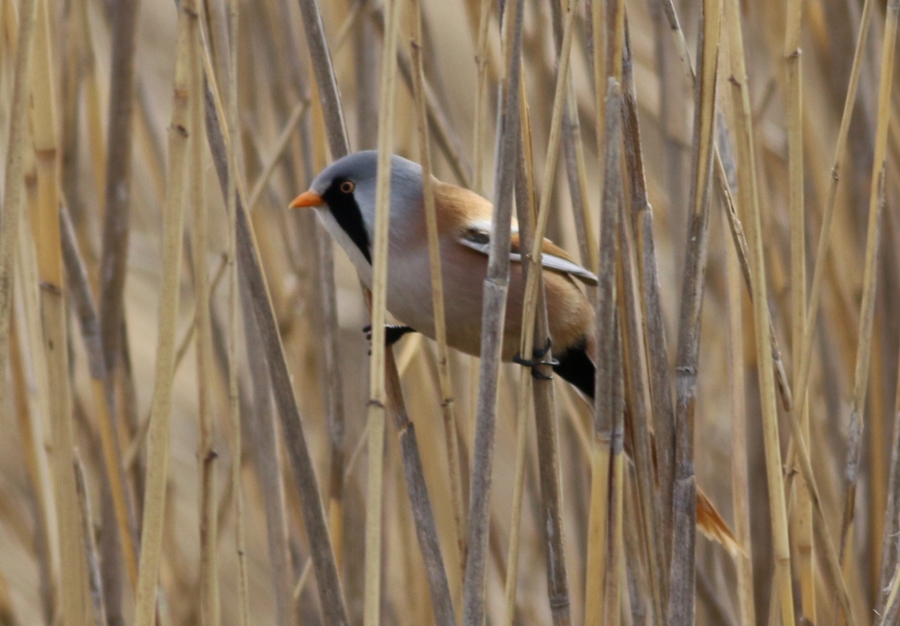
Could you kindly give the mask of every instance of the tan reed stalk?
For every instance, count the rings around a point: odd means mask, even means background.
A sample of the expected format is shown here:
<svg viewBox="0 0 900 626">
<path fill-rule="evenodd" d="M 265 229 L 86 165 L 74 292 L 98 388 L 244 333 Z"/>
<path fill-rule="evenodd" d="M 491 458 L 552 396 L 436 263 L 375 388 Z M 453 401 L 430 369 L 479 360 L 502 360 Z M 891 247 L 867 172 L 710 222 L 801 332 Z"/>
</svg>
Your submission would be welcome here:
<svg viewBox="0 0 900 626">
<path fill-rule="evenodd" d="M 634 246 L 634 253 L 624 254 L 623 261 L 631 263 L 635 259 L 639 290 L 638 310 L 630 314 L 642 323 L 643 329 L 631 330 L 626 345 L 626 353 L 633 361 L 640 354 L 646 354 L 646 362 L 638 361 L 632 381 L 649 387 L 650 408 L 641 409 L 645 404 L 644 391 L 630 392 L 635 406 L 633 423 L 635 444 L 633 452 L 640 503 L 641 524 L 646 544 L 648 577 L 654 617 L 664 624 L 668 581 L 666 549 L 668 530 L 664 525 L 662 497 L 656 483 L 659 475 L 659 462 L 654 464 L 650 417 L 647 413 L 651 410 L 670 426 L 672 402 L 665 337 L 662 329 L 658 271 L 653 233 L 653 212 L 648 199 L 637 109 L 637 100 L 628 22 L 626 22 L 623 68 L 623 141 L 625 170 L 629 173 L 631 213 L 630 237 L 625 244 Z M 647 333 L 642 343 L 639 338 L 641 331 Z M 646 371 L 647 380 L 637 374 Z M 633 291 L 627 291 L 628 298 L 633 297 Z M 625 271 L 626 278 L 631 276 L 630 271 Z M 657 427 L 656 438 L 661 437 Z"/>
<path fill-rule="evenodd" d="M 477 72 L 477 84 L 475 98 L 474 127 L 473 134 L 473 175 L 472 188 L 476 193 L 485 194 L 483 178 L 484 164 L 484 139 L 488 125 L 487 117 L 488 99 L 488 85 L 490 54 L 488 35 L 491 18 L 491 9 L 494 3 L 490 0 L 481 0 L 480 13 L 476 42 L 476 53 L 475 60 Z"/>
<path fill-rule="evenodd" d="M 20 5 L 20 16 L 18 26 L 12 97 L 9 109 L 9 129 L 6 155 L 2 213 L 0 220 L 0 372 L 6 372 L 9 358 L 9 329 L 12 294 L 14 260 L 17 247 L 18 223 L 23 209 L 24 199 L 22 182 L 25 171 L 25 153 L 28 148 L 28 139 L 26 126 L 29 100 L 29 83 L 35 15 L 35 0 L 24 0 Z M 0 406 L 7 406 L 8 385 L 4 374 L 0 379 Z"/>
<path fill-rule="evenodd" d="M 73 468 L 75 440 L 68 371 L 68 352 L 59 215 L 59 170 L 56 114 L 51 44 L 50 17 L 46 1 L 41 0 L 37 6 L 34 40 L 34 72 L 31 77 L 32 96 L 34 105 L 32 131 L 37 173 L 37 214 L 32 216 L 41 290 L 41 315 L 44 334 L 44 355 L 47 365 L 51 432 L 54 452 L 51 459 L 60 537 L 61 599 L 61 615 L 67 623 L 87 623 L 92 612 L 86 602 L 89 589 L 82 535 L 82 527 Z M 20 44 L 28 41 L 20 37 Z"/>
<path fill-rule="evenodd" d="M 734 109 L 735 129 L 739 167 L 737 171 L 740 202 L 746 213 L 752 267 L 754 322 L 760 385 L 763 431 L 772 525 L 775 566 L 773 596 L 777 594 L 783 626 L 793 626 L 795 613 L 791 576 L 791 562 L 783 479 L 781 469 L 782 460 L 778 435 L 777 412 L 768 320 L 768 301 L 757 186 L 757 182 L 749 99 L 739 7 L 737 2 L 730 0 L 726 3 L 725 20 L 728 36 L 731 67 L 730 93 Z"/>
<path fill-rule="evenodd" d="M 88 358 L 94 404 L 97 415 L 97 422 L 103 453 L 104 469 L 109 481 L 117 525 L 117 532 L 122 549 L 126 570 L 132 590 L 137 587 L 137 558 L 133 525 L 133 515 L 124 477 L 124 467 L 116 429 L 112 422 L 111 400 L 113 391 L 111 379 L 107 377 L 104 365 L 99 323 L 88 279 L 86 267 L 78 248 L 76 237 L 68 209 L 63 205 L 60 213 L 62 248 L 69 288 L 78 316 Z"/>
<path fill-rule="evenodd" d="M 204 153 L 205 135 L 203 127 L 203 102 L 198 96 L 189 99 L 188 108 L 191 130 L 188 142 L 188 157 L 185 183 L 188 189 L 187 201 L 191 209 L 191 258 L 195 300 L 195 327 L 199 429 L 197 456 L 200 471 L 199 534 L 200 538 L 199 597 L 201 622 L 206 626 L 218 626 L 220 622 L 220 611 L 217 550 L 218 536 L 216 482 L 215 474 L 217 454 L 213 448 L 214 427 L 211 391 L 212 335 L 209 303 L 211 293 L 206 259 L 208 246 L 207 207 L 204 186 Z M 191 34 L 193 39 L 189 45 L 189 94 L 198 95 L 202 92 L 203 74 L 200 33 L 199 28 Z M 196 5 L 197 11 L 203 11 L 202 6 Z"/>
<path fill-rule="evenodd" d="M 487 555 L 489 543 L 490 503 L 500 357 L 509 278 L 509 257 L 516 146 L 519 142 L 519 89 L 522 41 L 523 0 L 515 0 L 505 7 L 501 32 L 504 56 L 500 108 L 500 121 L 497 132 L 494 200 L 488 268 L 483 286 L 480 375 L 469 511 L 464 597 L 463 624 L 481 624 L 485 618 Z"/>
<path fill-rule="evenodd" d="M 511 626 L 516 616 L 516 601 L 521 541 L 521 516 L 524 488 L 524 478 L 529 415 L 531 408 L 532 376 L 520 376 L 518 388 L 516 427 L 515 459 L 507 567 L 505 582 L 505 596 L 504 625 Z M 517 210 L 520 215 L 520 247 L 530 247 L 534 218 L 534 194 L 531 119 L 526 97 L 523 70 L 519 81 L 520 117 L 522 140 L 517 157 L 517 178 L 516 182 Z M 531 354 L 534 341 L 534 333 L 527 333 L 524 329 L 535 327 L 534 314 L 528 326 L 524 325 L 520 341 L 520 354 Z M 523 317 L 528 304 L 523 300 Z"/>
<path fill-rule="evenodd" d="M 277 141 L 272 155 L 257 178 L 251 190 L 248 200 L 248 208 L 252 212 L 256 206 L 272 175 L 284 156 L 298 126 L 309 107 L 310 102 L 307 98 L 298 102 L 285 125 Z"/>
<path fill-rule="evenodd" d="M 422 38 L 422 20 L 420 0 L 412 0 L 413 37 L 410 43 L 413 68 L 413 89 L 415 102 L 420 161 L 422 168 L 423 190 L 429 251 L 432 293 L 432 308 L 434 312 L 438 374 L 440 389 L 440 399 L 444 428 L 454 524 L 461 568 L 465 560 L 465 531 L 463 525 L 464 512 L 459 451 L 453 391 L 448 358 L 442 268 L 434 195 L 424 89 L 424 70 L 421 52 Z M 459 573 L 460 580 L 464 573 L 462 569 Z"/>
<path fill-rule="evenodd" d="M 622 620 L 623 604 L 627 607 L 628 602 L 624 555 L 624 534 L 623 527 L 625 476 L 624 433 L 624 401 L 621 375 L 617 377 L 613 390 L 613 401 L 614 407 L 613 422 L 610 434 L 610 453 L 612 457 L 612 463 L 610 492 L 608 549 L 609 555 L 606 577 L 604 624 L 611 626 L 619 626 Z M 621 316 L 617 321 L 617 332 L 614 336 L 616 363 L 623 363 Z M 619 195 L 620 201 L 616 204 L 621 208 L 621 178 L 613 178 L 608 189 L 610 193 Z M 621 293 L 622 287 L 621 280 L 622 264 L 620 261 L 617 265 L 617 291 Z M 616 302 L 621 308 L 621 297 L 617 297 Z M 621 246 L 617 252 L 621 255 Z"/>
<path fill-rule="evenodd" d="M 162 552 L 163 529 L 166 517 L 166 483 L 168 476 L 172 386 L 174 381 L 177 314 L 180 290 L 185 175 L 190 127 L 189 100 L 201 96 L 191 92 L 190 69 L 192 47 L 196 46 L 199 40 L 195 0 L 185 0 L 178 13 L 178 32 L 172 117 L 169 127 L 169 158 L 166 179 L 168 185 L 163 215 L 162 285 L 160 298 L 158 339 L 154 390 L 148 435 L 147 470 L 144 499 L 138 584 L 136 593 L 134 622 L 136 626 L 154 626 L 156 613 L 157 588 Z"/>
<path fill-rule="evenodd" d="M 103 240 L 100 270 L 100 292 L 99 307 L 104 353 L 104 364 L 108 372 L 115 372 L 118 363 L 124 303 L 123 299 L 128 251 L 130 226 L 132 140 L 132 124 L 135 77 L 134 60 L 135 38 L 138 4 L 137 0 L 126 0 L 114 4 L 112 12 L 112 40 L 105 178 Z"/>
<path fill-rule="evenodd" d="M 91 511 L 90 502 L 87 492 L 84 468 L 78 453 L 76 452 L 73 465 L 75 478 L 75 483 L 82 525 L 83 546 L 88 572 L 91 599 L 93 608 L 94 622 L 95 626 L 104 626 L 108 623 L 106 615 L 104 593 L 94 532 L 93 519 Z"/>
<path fill-rule="evenodd" d="M 694 623 L 695 614 L 696 477 L 694 473 L 694 457 L 695 417 L 701 334 L 700 329 L 708 248 L 709 227 L 708 222 L 714 143 L 715 110 L 718 68 L 718 55 L 721 33 L 721 0 L 708 0 L 703 3 L 700 15 L 702 33 L 698 45 L 697 79 L 694 84 L 695 111 L 688 226 L 677 343 L 675 394 L 675 481 L 673 487 L 673 545 L 670 571 L 667 619 L 672 626 L 683 626 Z"/>
<path fill-rule="evenodd" d="M 900 604 L 898 600 L 900 589 L 900 567 L 896 567 L 888 587 L 884 589 L 886 596 L 886 603 L 883 612 L 879 614 L 879 619 L 875 622 L 880 625 L 892 624 L 896 624 L 898 609 L 900 609 Z"/>
<path fill-rule="evenodd" d="M 246 281 L 255 320 L 264 347 L 269 378 L 282 425 L 282 432 L 290 458 L 311 553 L 311 558 L 317 576 L 319 596 L 326 622 L 333 624 L 347 624 L 347 614 L 322 504 L 317 487 L 317 481 L 285 359 L 284 351 L 265 278 L 262 272 L 257 244 L 244 201 L 244 191 L 239 177 L 236 182 L 237 253 L 242 274 Z M 227 176 L 227 156 L 229 139 L 220 122 L 224 115 L 209 56 L 205 54 L 204 61 L 206 76 L 206 129 L 215 168 L 224 196 L 230 182 Z M 336 140 L 336 147 L 347 147 L 345 135 L 330 132 L 329 136 Z M 344 131 L 341 125 L 337 130 Z"/>
<path fill-rule="evenodd" d="M 426 81 L 424 85 L 424 91 L 430 132 L 434 138 L 434 142 L 444 155 L 458 182 L 467 188 L 470 184 L 471 176 L 471 168 L 461 146 L 461 141 L 449 121 L 449 117 L 444 109 L 443 104 Z M 413 67 L 403 48 L 397 48 L 397 63 L 400 74 L 408 91 L 413 94 Z M 382 40 L 386 41 L 383 10 L 380 6 L 375 6 L 371 13 L 377 32 L 382 35 Z"/>
<path fill-rule="evenodd" d="M 841 558 L 846 562 L 849 551 L 846 547 L 853 528 L 856 491 L 862 447 L 863 416 L 867 397 L 869 372 L 873 338 L 872 334 L 877 280 L 876 270 L 881 238 L 881 215 L 885 200 L 884 195 L 885 167 L 891 111 L 891 97 L 898 23 L 900 15 L 900 0 L 890 0 L 886 8 L 886 20 L 881 59 L 881 68 L 874 152 L 869 193 L 868 219 L 862 299 L 860 306 L 860 319 L 848 440 L 848 448 L 843 487 L 844 504 L 841 531 Z"/>
<path fill-rule="evenodd" d="M 621 120 L 621 98 L 619 85 L 614 78 L 609 78 L 603 110 L 606 123 L 605 138 L 604 180 L 600 219 L 598 285 L 596 297 L 598 354 L 593 356 L 596 364 L 594 414 L 591 447 L 591 499 L 588 530 L 588 545 L 585 599 L 585 625 L 596 626 L 603 623 L 609 566 L 610 538 L 609 534 L 611 482 L 610 475 L 613 452 L 612 432 L 617 408 L 615 387 L 619 384 L 615 337 L 618 331 L 616 324 L 616 265 L 618 242 L 618 220 L 617 189 L 614 181 L 621 177 L 621 140 L 619 132 Z"/>
<path fill-rule="evenodd" d="M 728 307 L 730 374 L 732 425 L 731 465 L 735 536 L 743 552 L 737 556 L 736 564 L 737 574 L 737 591 L 741 626 L 751 626 L 756 623 L 754 596 L 751 546 L 746 410 L 743 308 L 741 282 L 742 278 L 735 248 L 726 245 L 726 272 Z"/>
<path fill-rule="evenodd" d="M 385 328 L 389 224 L 390 216 L 391 159 L 393 152 L 394 103 L 396 78 L 396 56 L 390 53 L 396 46 L 402 11 L 402 0 L 390 0 L 385 7 L 386 31 L 384 37 L 379 100 L 378 159 L 375 225 L 373 236 L 372 331 L 372 345 L 369 376 L 368 420 L 369 424 L 368 459 L 368 478 L 366 508 L 365 576 L 365 599 L 364 622 L 366 626 L 376 626 L 380 623 L 381 591 L 382 544 L 385 414 L 386 407 L 385 366 L 386 341 Z"/>
<path fill-rule="evenodd" d="M 46 623 L 50 623 L 53 618 L 54 609 L 53 556 L 51 552 L 49 510 L 52 506 L 45 476 L 41 470 L 36 438 L 41 432 L 34 427 L 35 417 L 28 400 L 28 390 L 25 378 L 25 363 L 17 327 L 18 312 L 13 308 L 10 324 L 10 362 L 11 378 L 16 401 L 15 408 L 22 447 L 34 510 L 34 547 L 39 576 L 39 590 L 42 616 Z"/>
<path fill-rule="evenodd" d="M 784 51 L 785 78 L 788 103 L 787 108 L 791 249 L 791 305 L 793 366 L 792 385 L 798 391 L 800 386 L 800 371 L 806 319 L 806 269 L 804 175 L 802 64 L 800 44 L 801 4 L 800 0 L 791 0 L 787 5 Z M 802 615 L 816 624 L 815 581 L 815 565 L 812 554 L 812 508 L 808 489 L 801 477 L 796 486 L 794 512 L 794 532 L 800 582 Z M 797 397 L 795 407 L 798 411 L 805 443 L 810 451 L 810 431 L 808 397 Z"/>
<path fill-rule="evenodd" d="M 227 261 L 229 281 L 228 286 L 227 340 L 228 359 L 228 410 L 233 432 L 231 476 L 232 489 L 235 495 L 235 549 L 238 560 L 239 625 L 246 626 L 250 623 L 249 594 L 249 581 L 246 552 L 244 495 L 241 477 L 243 449 L 240 397 L 238 382 L 237 347 L 240 331 L 240 322 L 238 310 L 240 303 L 239 276 L 236 259 L 236 186 L 229 185 L 226 196 L 228 227 Z M 237 137 L 239 112 L 238 83 L 239 8 L 237 0 L 230 0 L 227 4 L 229 45 L 228 102 L 228 115 L 227 122 L 230 136 Z M 232 145 L 228 158 L 229 180 L 236 180 L 238 175 L 239 154 L 236 145 Z M 280 148 L 271 162 L 276 163 L 281 152 Z M 303 106 L 298 120 L 307 106 Z"/>
<path fill-rule="evenodd" d="M 544 238 L 549 217 L 551 194 L 556 173 L 561 132 L 568 92 L 570 58 L 577 5 L 574 1 L 567 8 L 567 15 L 557 65 L 557 72 L 547 152 L 543 174 L 540 203 L 536 219 L 532 215 L 534 202 L 528 202 L 528 214 L 519 220 L 520 230 L 520 248 L 526 249 L 531 246 L 530 263 L 522 263 L 526 274 L 526 284 L 523 299 L 523 316 L 520 354 L 531 355 L 535 340 L 544 344 L 549 338 L 546 307 L 544 302 L 541 266 Z M 547 546 L 547 582 L 551 615 L 555 624 L 568 624 L 572 618 L 562 512 L 558 442 L 555 401 L 552 384 L 546 379 L 538 379 L 533 385 L 541 496 Z M 528 389 L 525 379 L 532 378 L 528 367 L 520 371 L 520 389 Z M 537 367 L 547 377 L 553 373 L 548 365 Z M 530 140 L 527 149 L 522 162 L 530 163 Z M 524 75 L 520 80 L 520 87 L 524 92 Z M 528 184 L 528 196 L 532 193 L 533 184 Z M 520 420 L 527 419 L 527 412 L 519 415 Z M 520 408 L 527 407 L 527 402 L 520 402 Z"/>
<path fill-rule="evenodd" d="M 832 165 L 826 201 L 824 206 L 809 298 L 801 362 L 799 382 L 795 390 L 800 398 L 806 395 L 812 356 L 812 339 L 816 328 L 828 248 L 837 200 L 838 185 L 842 165 L 859 83 L 871 16 L 872 4 L 871 0 L 865 0 L 862 10 L 853 61 Z"/>
</svg>

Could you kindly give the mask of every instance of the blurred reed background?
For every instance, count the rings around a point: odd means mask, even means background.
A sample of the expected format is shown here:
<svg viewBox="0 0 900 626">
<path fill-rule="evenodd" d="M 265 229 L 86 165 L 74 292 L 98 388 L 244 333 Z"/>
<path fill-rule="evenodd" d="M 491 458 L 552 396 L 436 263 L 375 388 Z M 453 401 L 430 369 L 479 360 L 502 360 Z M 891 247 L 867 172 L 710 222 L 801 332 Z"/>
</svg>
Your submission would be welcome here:
<svg viewBox="0 0 900 626">
<path fill-rule="evenodd" d="M 894 624 L 900 611 L 900 486 L 898 374 L 900 144 L 896 125 L 900 91 L 893 87 L 898 0 L 679 1 L 401 0 L 260 0 L 0 0 L 0 143 L 4 150 L 0 251 L 0 624 L 363 624 L 538 624 Z M 479 360 L 451 351 L 443 368 L 436 343 L 414 335 L 397 344 L 370 392 L 366 302 L 351 264 L 310 215 L 285 209 L 318 171 L 339 155 L 380 144 L 419 162 L 425 144 L 437 177 L 474 189 L 530 220 L 598 274 L 599 398 L 593 408 L 560 378 L 547 385 L 502 364 L 498 384 L 480 379 Z M 470 511 L 470 494 L 489 495 L 489 508 Z M 396 100 L 378 91 L 385 80 L 396 81 Z"/>
</svg>

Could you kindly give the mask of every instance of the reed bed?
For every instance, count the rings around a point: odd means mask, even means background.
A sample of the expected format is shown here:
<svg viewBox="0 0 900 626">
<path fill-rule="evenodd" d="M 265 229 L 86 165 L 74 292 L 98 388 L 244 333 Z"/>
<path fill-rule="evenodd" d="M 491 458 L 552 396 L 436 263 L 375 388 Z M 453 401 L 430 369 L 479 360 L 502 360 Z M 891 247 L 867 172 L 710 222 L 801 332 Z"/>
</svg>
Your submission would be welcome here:
<svg viewBox="0 0 900 626">
<path fill-rule="evenodd" d="M 894 77 L 899 1 L 641 0 L 260 0 L 100 1 L 0 0 L 0 433 L 0 624 L 19 625 L 582 624 L 596 625 L 900 624 L 900 131 L 900 90 Z M 444 304 L 431 184 L 424 189 L 438 341 L 414 335 L 385 347 L 389 185 L 381 167 L 371 294 L 311 213 L 285 208 L 323 166 L 352 151 L 374 148 L 407 156 L 444 181 L 466 186 L 492 200 L 496 211 L 485 285 L 482 352 L 478 359 L 446 347 Z M 548 328 L 539 239 L 549 237 L 600 278 L 586 292 L 596 311 L 596 399 L 592 404 L 559 377 L 547 381 L 499 360 L 511 261 L 507 253 L 513 217 L 518 223 L 527 283 L 520 354 L 546 344 Z"/>
</svg>

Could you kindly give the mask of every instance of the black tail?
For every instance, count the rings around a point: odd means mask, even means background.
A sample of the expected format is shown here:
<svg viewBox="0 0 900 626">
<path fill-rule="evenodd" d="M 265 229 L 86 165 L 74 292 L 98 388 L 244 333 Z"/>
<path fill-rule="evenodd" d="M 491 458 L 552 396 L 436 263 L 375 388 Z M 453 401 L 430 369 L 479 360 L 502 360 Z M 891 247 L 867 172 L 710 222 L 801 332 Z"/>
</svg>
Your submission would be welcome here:
<svg viewBox="0 0 900 626">
<path fill-rule="evenodd" d="M 559 362 L 553 368 L 556 373 L 578 389 L 593 401 L 595 382 L 595 365 L 586 352 L 586 342 L 583 341 L 579 344 L 569 348 L 560 355 L 553 355 Z"/>
</svg>

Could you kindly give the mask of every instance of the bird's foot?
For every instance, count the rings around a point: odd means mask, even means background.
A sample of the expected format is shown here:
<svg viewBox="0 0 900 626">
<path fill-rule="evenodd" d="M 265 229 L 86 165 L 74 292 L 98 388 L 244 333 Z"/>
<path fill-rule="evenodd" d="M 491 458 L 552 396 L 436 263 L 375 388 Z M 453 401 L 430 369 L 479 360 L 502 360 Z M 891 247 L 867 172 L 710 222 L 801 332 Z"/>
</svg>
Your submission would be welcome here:
<svg viewBox="0 0 900 626">
<path fill-rule="evenodd" d="M 553 376 L 544 373 L 537 369 L 537 365 L 542 365 L 555 366 L 560 364 L 558 360 L 551 358 L 546 361 L 542 359 L 549 353 L 552 343 L 549 336 L 543 348 L 534 349 L 532 353 L 532 359 L 524 359 L 517 353 L 512 360 L 516 363 L 531 368 L 532 376 L 537 379 L 544 380 L 552 380 Z"/>
<path fill-rule="evenodd" d="M 417 332 L 411 327 L 403 325 L 397 325 L 385 324 L 385 343 L 386 347 L 390 347 L 402 338 L 405 334 Z M 372 328 L 371 324 L 366 326 L 362 329 L 366 336 L 367 340 L 371 342 L 372 338 Z"/>
</svg>

